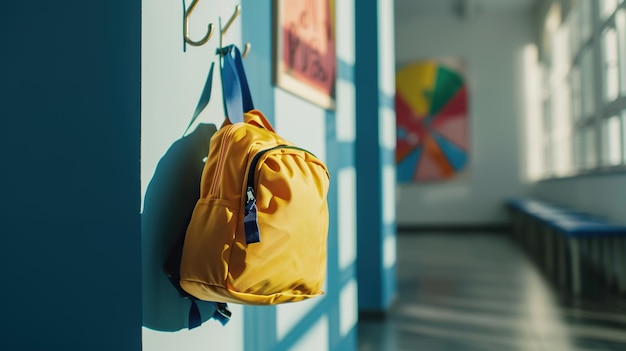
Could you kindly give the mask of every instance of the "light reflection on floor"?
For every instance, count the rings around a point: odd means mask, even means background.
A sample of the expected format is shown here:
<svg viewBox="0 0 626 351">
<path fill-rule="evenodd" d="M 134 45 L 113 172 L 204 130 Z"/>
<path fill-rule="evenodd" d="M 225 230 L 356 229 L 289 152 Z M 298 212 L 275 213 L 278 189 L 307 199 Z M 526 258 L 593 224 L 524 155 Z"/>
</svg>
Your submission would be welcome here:
<svg viewBox="0 0 626 351">
<path fill-rule="evenodd" d="M 384 321 L 364 320 L 359 321 L 359 351 L 452 350 L 490 350 L 557 351 L 626 350 L 626 300 L 605 296 L 601 299 L 570 299 L 556 292 L 521 251 L 503 234 L 432 233 L 428 234 L 402 234 L 398 236 L 398 279 L 399 289 L 396 303 Z"/>
</svg>

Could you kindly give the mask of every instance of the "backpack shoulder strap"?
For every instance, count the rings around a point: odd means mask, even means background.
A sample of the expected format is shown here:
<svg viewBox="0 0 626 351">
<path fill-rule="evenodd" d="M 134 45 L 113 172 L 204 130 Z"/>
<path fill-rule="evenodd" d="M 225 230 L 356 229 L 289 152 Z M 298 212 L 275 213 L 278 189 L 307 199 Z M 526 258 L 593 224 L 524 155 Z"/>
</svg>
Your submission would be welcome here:
<svg viewBox="0 0 626 351">
<path fill-rule="evenodd" d="M 244 113 L 254 109 L 250 91 L 242 61 L 240 50 L 234 45 L 230 45 L 218 50 L 218 54 L 223 58 L 223 64 L 221 68 L 224 105 L 227 118 L 233 123 L 244 122 L 243 117 Z"/>
</svg>

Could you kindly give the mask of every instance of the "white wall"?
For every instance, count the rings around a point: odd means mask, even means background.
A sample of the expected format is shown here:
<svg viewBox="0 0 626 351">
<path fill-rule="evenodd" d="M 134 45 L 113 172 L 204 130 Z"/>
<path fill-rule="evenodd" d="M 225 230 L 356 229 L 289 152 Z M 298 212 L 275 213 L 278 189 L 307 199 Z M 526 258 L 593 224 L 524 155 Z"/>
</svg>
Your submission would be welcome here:
<svg viewBox="0 0 626 351">
<path fill-rule="evenodd" d="M 214 35 L 205 46 L 197 47 L 187 45 L 187 51 L 183 53 L 182 26 L 182 6 L 180 1 L 154 2 L 143 2 L 142 17 L 142 117 L 141 177 L 143 220 L 143 308 L 144 312 L 143 349 L 148 351 L 171 350 L 205 350 L 207 341 L 214 347 L 226 350 L 244 350 L 242 334 L 245 312 L 241 306 L 230 306 L 234 317 L 226 327 L 212 320 L 191 331 L 186 330 L 189 302 L 181 298 L 161 270 L 167 243 L 172 241 L 162 236 L 169 235 L 158 228 L 171 222 L 147 223 L 145 196 L 151 181 L 156 184 L 155 170 L 172 145 L 181 138 L 196 108 L 211 62 L 217 62 L 215 50 L 219 43 L 218 16 L 225 23 L 234 11 L 237 2 L 228 0 L 218 2 L 200 1 L 190 20 L 190 36 L 195 40 L 202 38 L 206 32 L 208 23 L 212 22 L 215 27 Z M 198 123 L 214 123 L 219 127 L 224 118 L 219 80 L 219 75 L 215 74 L 211 102 L 189 131 L 193 132 Z M 235 22 L 224 38 L 224 44 L 234 43 L 240 45 L 241 19 Z M 159 220 L 158 216 L 152 216 L 150 221 Z"/>
<path fill-rule="evenodd" d="M 583 211 L 598 215 L 605 216 L 612 221 L 626 225 L 626 175 L 622 174 L 584 176 L 571 178 L 550 180 L 536 183 L 532 188 L 531 194 L 541 199 L 574 208 Z"/>
<path fill-rule="evenodd" d="M 180 1 L 158 2 L 144 2 L 142 6 L 142 184 L 143 194 L 152 176 L 157 163 L 172 143 L 181 137 L 192 116 L 202 91 L 211 62 L 217 62 L 215 51 L 219 43 L 218 16 L 225 22 L 231 16 L 238 2 L 231 0 L 224 0 L 218 2 L 200 1 L 190 19 L 190 36 L 195 40 L 202 38 L 206 32 L 208 23 L 213 23 L 216 29 L 213 36 L 206 45 L 198 47 L 187 45 L 187 52 L 183 53 L 182 26 L 182 7 Z M 218 75 L 214 75 L 211 103 L 201 115 L 197 122 L 220 124 L 224 118 Z M 241 46 L 240 38 L 241 20 L 234 22 L 224 39 L 224 45 L 233 43 Z M 188 6 L 192 1 L 186 1 Z"/>
<path fill-rule="evenodd" d="M 490 13 L 477 11 L 469 18 L 462 18 L 455 14 L 438 13 L 431 16 L 419 16 L 396 23 L 396 62 L 398 68 L 412 61 L 431 58 L 454 57 L 465 59 L 468 72 L 471 147 L 470 152 L 468 177 L 448 182 L 399 185 L 397 197 L 397 218 L 399 226 L 440 225 L 471 225 L 503 223 L 506 219 L 503 203 L 507 197 L 523 194 L 525 190 L 522 178 L 522 135 L 518 125 L 523 113 L 523 89 L 519 82 L 522 75 L 524 47 L 533 40 L 532 31 L 532 17 L 526 13 Z"/>
<path fill-rule="evenodd" d="M 284 137 L 309 150 L 328 163 L 331 176 L 329 202 L 331 220 L 329 234 L 328 270 L 324 296 L 299 303 L 260 307 L 229 304 L 234 316 L 224 328 L 212 319 L 193 331 L 186 330 L 189 303 L 180 297 L 161 270 L 165 251 L 162 225 L 169 224 L 168 218 L 176 215 L 165 212 L 162 216 L 154 215 L 155 180 L 172 183 L 174 179 L 161 179 L 177 176 L 163 166 L 180 139 L 195 109 L 211 62 L 217 60 L 214 51 L 219 42 L 217 34 L 204 47 L 187 46 L 187 53 L 182 53 L 182 7 L 180 2 L 144 2 L 142 25 L 142 148 L 141 179 L 143 203 L 143 308 L 144 312 L 143 349 L 147 351 L 220 349 L 225 350 L 352 350 L 356 347 L 357 291 L 355 279 L 356 239 L 355 177 L 353 160 L 337 160 L 338 155 L 327 147 L 341 142 L 350 147 L 354 141 L 354 85 L 351 79 L 338 78 L 337 115 L 270 85 L 271 59 L 271 1 L 258 2 L 242 2 L 246 25 L 254 29 L 251 55 L 244 61 L 256 106 L 272 115 L 276 131 Z M 227 0 L 218 2 L 201 1 L 191 19 L 191 33 L 194 39 L 204 36 L 208 21 L 217 25 L 218 15 L 226 22 L 238 1 Z M 191 131 L 200 123 L 216 123 L 218 128 L 224 118 L 219 80 L 215 74 L 211 102 Z M 351 26 L 341 25 L 337 27 L 338 57 L 347 67 L 354 64 L 354 31 Z M 341 23 L 355 23 L 353 2 L 337 1 L 337 17 L 342 19 Z M 242 21 L 240 17 L 229 31 L 224 44 L 242 44 Z M 185 184 L 171 184 L 173 191 Z M 244 11 L 254 11 L 251 17 Z M 343 216 L 337 216 L 340 207 Z"/>
</svg>

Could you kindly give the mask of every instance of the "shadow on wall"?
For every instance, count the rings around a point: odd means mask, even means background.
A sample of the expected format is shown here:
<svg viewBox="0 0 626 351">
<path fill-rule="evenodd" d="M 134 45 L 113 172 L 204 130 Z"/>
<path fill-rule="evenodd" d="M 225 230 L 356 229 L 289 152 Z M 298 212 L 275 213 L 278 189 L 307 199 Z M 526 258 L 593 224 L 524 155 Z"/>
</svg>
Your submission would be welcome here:
<svg viewBox="0 0 626 351">
<path fill-rule="evenodd" d="M 146 191 L 142 216 L 142 262 L 143 326 L 157 331 L 177 331 L 188 327 L 190 301 L 182 296 L 169 280 L 163 269 L 164 264 L 173 248 L 178 245 L 185 233 L 195 205 L 199 197 L 201 175 L 204 165 L 203 160 L 208 154 L 210 138 L 217 131 L 215 124 L 200 124 L 194 132 L 176 141 L 160 160 Z M 214 311 L 214 304 L 198 301 L 203 323 L 212 316 Z"/>
</svg>

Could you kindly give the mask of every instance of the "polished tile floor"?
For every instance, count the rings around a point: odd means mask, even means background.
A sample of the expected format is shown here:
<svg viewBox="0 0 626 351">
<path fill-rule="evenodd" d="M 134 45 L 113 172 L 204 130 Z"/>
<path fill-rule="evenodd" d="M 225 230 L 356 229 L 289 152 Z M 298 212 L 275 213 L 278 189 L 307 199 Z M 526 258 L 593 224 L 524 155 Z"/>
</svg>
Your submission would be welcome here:
<svg viewBox="0 0 626 351">
<path fill-rule="evenodd" d="M 359 351 L 406 351 L 413 350 L 436 351 L 442 350 L 475 351 L 481 350 L 514 351 L 626 350 L 626 299 L 605 295 L 582 299 L 572 299 L 556 291 L 519 248 L 504 234 L 433 233 L 429 234 L 402 233 L 398 237 L 398 295 L 393 307 L 385 319 L 379 320 L 361 318 L 358 329 L 359 337 Z"/>
</svg>

